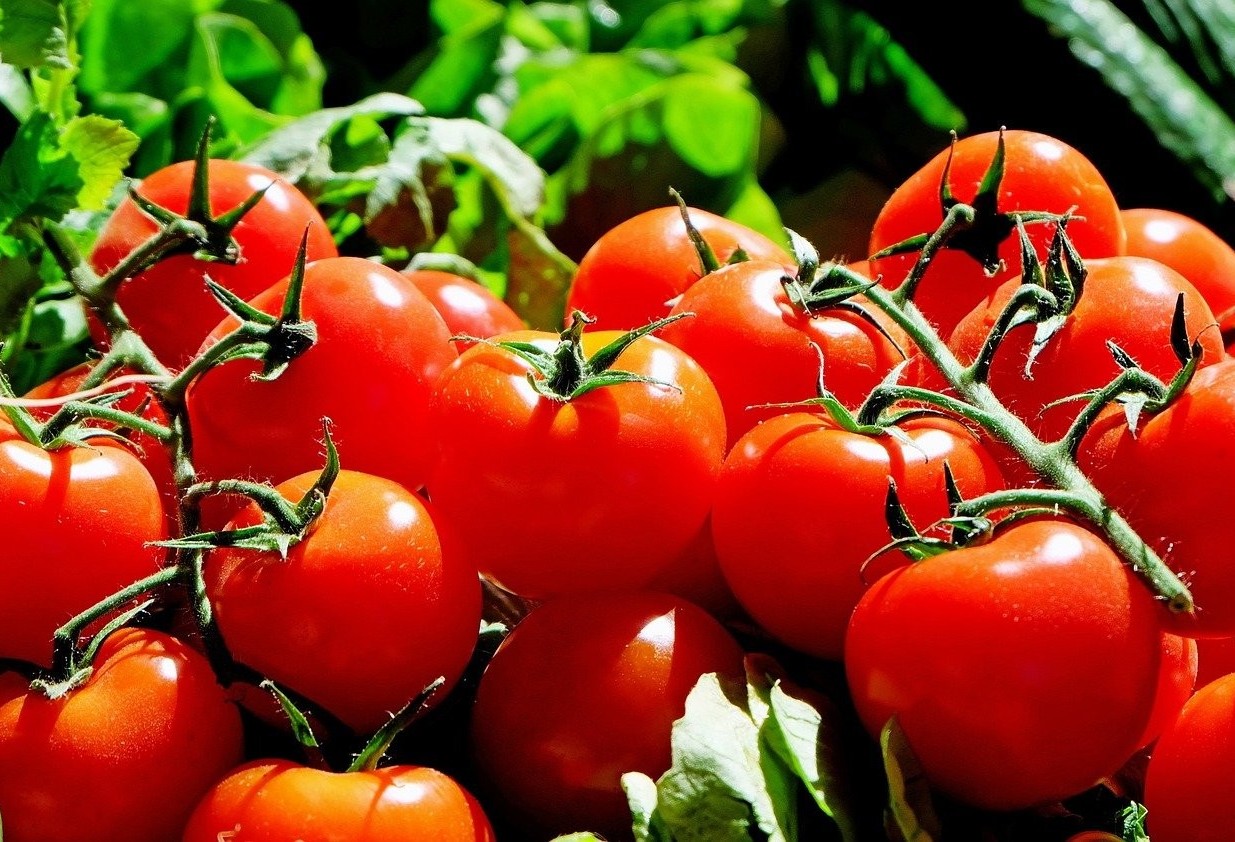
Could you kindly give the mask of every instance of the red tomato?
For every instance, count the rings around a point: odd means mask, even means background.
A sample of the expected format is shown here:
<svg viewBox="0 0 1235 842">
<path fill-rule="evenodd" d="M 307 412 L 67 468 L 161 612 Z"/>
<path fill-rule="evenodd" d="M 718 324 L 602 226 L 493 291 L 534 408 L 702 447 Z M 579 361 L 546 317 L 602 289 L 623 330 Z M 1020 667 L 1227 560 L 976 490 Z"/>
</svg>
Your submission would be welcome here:
<svg viewBox="0 0 1235 842">
<path fill-rule="evenodd" d="M 650 584 L 647 588 L 676 595 L 703 608 L 719 619 L 730 619 L 740 615 L 742 610 L 723 576 L 715 550 L 710 518 L 679 557 L 672 561 Z"/>
<path fill-rule="evenodd" d="M 652 377 L 664 384 L 629 382 L 598 388 L 564 402 L 539 395 L 529 383 L 530 364 L 506 349 L 480 344 L 465 352 L 440 379 L 432 422 L 440 437 L 442 458 L 426 489 L 446 522 L 460 535 L 470 559 L 505 588 L 533 600 L 563 593 L 644 586 L 681 554 L 705 523 L 725 448 L 723 412 L 714 387 L 702 369 L 681 350 L 652 336 L 643 336 L 623 351 L 613 368 Z M 532 342 L 548 350 L 558 346 L 557 334 L 528 331 L 503 335 L 502 340 Z M 599 331 L 582 335 L 583 354 L 590 355 L 621 336 L 617 331 Z"/>
<path fill-rule="evenodd" d="M 600 237 L 581 260 L 567 296 L 566 315 L 578 309 L 596 319 L 594 329 L 634 330 L 668 314 L 674 300 L 706 273 L 676 205 L 643 212 L 613 227 Z M 772 261 L 790 269 L 795 263 L 783 246 L 745 226 L 699 209 L 689 208 L 690 221 L 708 243 L 722 266 L 740 248 L 752 258 Z"/>
<path fill-rule="evenodd" d="M 1198 689 L 1228 674 L 1235 672 L 1235 637 L 1222 637 L 1220 638 L 1200 638 L 1196 640 L 1198 667 L 1195 686 Z"/>
<path fill-rule="evenodd" d="M 1187 215 L 1163 209 L 1138 208 L 1122 210 L 1121 214 L 1127 234 L 1127 254 L 1155 259 L 1179 272 L 1194 285 L 1221 321 L 1235 308 L 1235 249 L 1210 228 Z"/>
<path fill-rule="evenodd" d="M 415 490 L 423 483 L 436 454 L 436 435 L 427 406 L 439 373 L 458 355 L 449 341 L 449 330 L 425 297 L 400 272 L 356 257 L 338 257 L 315 262 L 306 266 L 302 302 L 303 317 L 316 323 L 318 337 L 314 346 L 293 361 L 279 378 L 269 381 L 253 379 L 261 364 L 240 359 L 212 369 L 192 384 L 185 400 L 193 434 L 195 463 L 203 479 L 246 477 L 280 482 L 302 472 L 319 470 L 324 462 L 321 434 L 322 417 L 329 417 L 343 467 L 384 476 Z M 286 279 L 253 298 L 252 305 L 274 315 L 279 311 L 288 285 Z M 230 319 L 216 327 L 206 342 L 214 343 L 236 326 Z"/>
<path fill-rule="evenodd" d="M 1078 457 L 1082 468 L 1111 503 L 1190 587 L 1197 610 L 1192 614 L 1171 614 L 1166 622 L 1173 631 L 1188 636 L 1235 636 L 1235 566 L 1229 563 L 1230 548 L 1235 544 L 1235 520 L 1214 510 L 1229 484 L 1229 466 L 1235 463 L 1235 360 L 1226 360 L 1199 370 L 1180 398 L 1164 410 L 1148 418 L 1141 418 L 1135 433 L 1129 429 L 1121 410 L 1109 411 L 1087 435 Z"/>
<path fill-rule="evenodd" d="M 164 364 L 174 369 L 182 368 L 223 314 L 204 282 L 205 276 L 247 300 L 291 271 L 300 241 L 307 231 L 309 261 L 338 255 L 330 230 L 310 200 L 285 179 L 262 167 L 237 161 L 213 159 L 209 162 L 209 198 L 212 214 L 221 215 L 244 203 L 255 191 L 266 190 L 262 200 L 244 216 L 231 233 L 241 252 L 237 264 L 200 260 L 189 254 L 170 257 L 123 283 L 116 299 L 129 321 Z M 100 274 L 107 272 L 158 231 L 158 225 L 127 197 L 104 225 L 89 257 L 92 268 Z M 172 212 L 186 213 L 195 162 L 185 161 L 166 166 L 143 179 L 136 192 Z M 100 322 L 91 318 L 91 333 L 100 348 L 108 343 Z"/>
<path fill-rule="evenodd" d="M 678 598 L 652 591 L 564 597 L 544 603 L 524 618 L 499 647 L 481 679 L 471 721 L 471 746 L 479 771 L 499 803 L 519 827 L 542 838 L 569 831 L 592 830 L 614 839 L 630 837 L 630 814 L 620 786 L 621 774 L 635 770 L 656 778 L 670 766 L 670 732 L 673 721 L 683 715 L 686 696 L 702 674 L 712 672 L 738 677 L 742 669 L 742 651 L 726 630 L 706 612 Z"/>
<path fill-rule="evenodd" d="M 122 444 L 100 439 L 85 447 L 64 447 L 49 452 L 25 441 L 8 423 L 0 420 L 0 531 L 6 548 L 0 555 L 0 657 L 20 658 L 47 666 L 51 662 L 53 632 L 62 624 L 110 594 L 158 570 L 166 552 L 149 544 L 168 537 L 165 516 L 156 484 L 135 455 Z"/>
<path fill-rule="evenodd" d="M 820 362 L 814 344 L 823 352 L 826 386 L 849 408 L 856 408 L 902 359 L 910 342 L 901 329 L 866 304 L 868 311 L 886 330 L 887 336 L 868 320 L 845 308 L 828 308 L 808 313 L 792 302 L 781 281 L 786 272 L 781 265 L 766 261 L 750 261 L 719 269 L 690 287 L 672 308 L 671 314 L 694 313 L 662 328 L 658 335 L 691 355 L 709 375 L 723 402 L 730 445 L 762 420 L 787 411 L 782 408 L 751 409 L 760 404 L 805 400 L 816 396 Z"/>
<path fill-rule="evenodd" d="M 1146 778 L 1144 800 L 1147 811 L 1147 829 L 1155 842 L 1225 842 L 1235 836 L 1235 816 L 1230 809 L 1233 788 L 1231 770 L 1235 765 L 1235 675 L 1227 675 L 1200 689 L 1185 705 L 1178 719 L 1160 737 L 1150 758 Z"/>
<path fill-rule="evenodd" d="M 1003 133 L 1006 152 L 1005 167 L 996 202 L 997 213 L 1038 211 L 1059 214 L 1074 210 L 1075 216 L 1066 229 L 1081 256 L 1087 259 L 1123 254 L 1125 246 L 1125 234 L 1115 198 L 1100 172 L 1082 153 L 1056 138 L 1030 131 L 1008 130 Z M 999 132 L 989 132 L 959 139 L 951 149 L 943 151 L 896 189 L 876 219 L 870 241 L 871 255 L 920 234 L 932 234 L 945 219 L 939 192 L 948 160 L 952 159 L 948 182 L 956 199 L 972 203 L 997 147 Z M 979 259 L 957 248 L 942 251 L 933 261 L 915 295 L 915 303 L 945 338 L 960 319 L 1006 279 L 1021 273 L 1019 238 L 1014 228 L 992 222 L 980 235 L 970 234 L 968 244 L 989 251 L 1004 264 L 993 276 L 987 276 Z M 900 284 L 918 259 L 917 252 L 871 260 L 871 268 L 889 288 Z M 1025 226 L 1031 240 L 1043 257 L 1056 227 L 1045 222 Z"/>
<path fill-rule="evenodd" d="M 994 358 L 988 381 L 994 393 L 1041 437 L 1048 440 L 1064 435 L 1083 403 L 1076 401 L 1047 406 L 1061 399 L 1103 387 L 1121 372 L 1106 343 L 1113 340 L 1147 371 L 1167 383 L 1182 367 L 1171 347 L 1171 326 L 1178 296 L 1183 293 L 1188 337 L 1199 339 L 1203 349 L 1202 366 L 1227 357 L 1208 305 L 1186 278 L 1159 262 L 1145 258 L 1116 257 L 1088 261 L 1084 291 L 1067 322 L 1050 340 L 1038 356 L 1028 378 L 1023 372 L 1036 327 L 1024 324 L 1009 331 Z M 958 324 L 947 344 L 964 364 L 976 358 L 990 330 L 1020 281 L 1017 277 L 1004 283 L 985 301 Z"/>
<path fill-rule="evenodd" d="M 442 271 L 430 270 L 404 270 L 403 274 L 428 298 L 445 322 L 452 335 L 468 335 L 483 338 L 526 328 L 524 322 L 512 308 L 481 284 L 467 278 Z M 460 352 L 475 343 L 469 342 L 455 342 L 456 348 Z"/>
<path fill-rule="evenodd" d="M 1150 746 L 1178 716 L 1183 706 L 1191 696 L 1195 688 L 1198 669 L 1198 641 L 1164 631 L 1162 638 L 1161 665 L 1159 680 L 1149 721 L 1140 740 L 1140 747 Z"/>
<path fill-rule="evenodd" d="M 238 842 L 331 842 L 345 839 L 349 842 L 389 842 L 393 840 L 433 840 L 437 842 L 490 842 L 495 838 L 488 820 L 476 799 L 449 776 L 426 767 L 393 766 L 370 771 L 339 773 L 309 768 L 284 760 L 255 760 L 234 770 L 216 784 L 199 803 L 184 832 L 181 842 L 212 842 L 234 839 Z"/>
<path fill-rule="evenodd" d="M 470 658 L 479 631 L 481 595 L 478 575 L 435 524 L 433 513 L 419 497 L 387 479 L 344 470 L 333 485 L 324 511 L 284 560 L 275 553 L 232 548 L 211 552 L 205 568 L 206 583 L 222 635 L 234 657 L 276 682 L 312 699 L 359 732 L 374 731 L 440 675 L 447 682 L 430 700 L 434 704 L 447 694 Z M 307 473 L 277 486 L 288 500 L 299 500 L 317 477 Z M 261 523 L 261 512 L 253 502 L 231 523 L 233 529 Z"/>
<path fill-rule="evenodd" d="M 843 430 L 824 415 L 796 412 L 769 419 L 741 438 L 727 457 L 718 482 L 712 520 L 716 550 L 724 575 L 739 602 L 762 628 L 795 649 L 824 658 L 840 660 L 849 616 L 865 589 L 863 562 L 892 540 L 884 513 L 889 480 L 895 480 L 900 498 L 913 521 L 922 529 L 949 514 L 944 467 L 948 463 L 964 496 L 974 496 L 1003 486 L 995 463 L 965 428 L 950 419 L 928 416 L 905 422 L 906 443 L 889 436 L 868 436 Z M 882 556 L 871 570 L 885 569 L 895 561 Z"/>
<path fill-rule="evenodd" d="M 140 431 L 130 431 L 126 436 L 132 444 L 133 450 L 149 472 L 160 490 L 169 519 L 169 529 L 175 530 L 178 502 L 171 457 L 167 448 L 156 438 Z M 114 408 L 133 413 L 141 411 L 141 416 L 150 421 L 166 426 L 169 420 L 160 403 L 145 383 L 131 383 L 108 390 L 113 392 L 126 391 L 131 392 L 114 404 Z M 90 375 L 93 364 L 88 362 L 74 367 L 34 387 L 23 396 L 32 399 L 50 399 L 62 397 L 78 392 L 84 380 Z M 30 408 L 33 416 L 42 421 L 52 416 L 58 406 Z M 128 371 L 121 371 L 117 375 L 125 375 Z"/>
<path fill-rule="evenodd" d="M 1077 795 L 1118 770 L 1137 748 L 1149 718 L 1159 676 L 1162 644 L 1159 609 L 1148 589 L 1100 538 L 1072 523 L 1042 519 L 1013 525 L 988 543 L 940 555 L 890 573 L 870 587 L 853 613 L 846 640 L 845 665 L 855 705 L 868 730 L 876 735 L 895 714 L 931 785 L 959 800 L 985 809 L 1008 810 L 1034 806 Z"/>
<path fill-rule="evenodd" d="M 195 803 L 215 781 L 242 758 L 242 729 L 238 711 L 226 698 L 204 657 L 181 641 L 150 629 L 121 629 L 103 642 L 87 682 L 55 702 L 30 689 L 16 673 L 0 674 L 0 813 L 6 842 L 164 842 L 178 837 Z"/>
</svg>

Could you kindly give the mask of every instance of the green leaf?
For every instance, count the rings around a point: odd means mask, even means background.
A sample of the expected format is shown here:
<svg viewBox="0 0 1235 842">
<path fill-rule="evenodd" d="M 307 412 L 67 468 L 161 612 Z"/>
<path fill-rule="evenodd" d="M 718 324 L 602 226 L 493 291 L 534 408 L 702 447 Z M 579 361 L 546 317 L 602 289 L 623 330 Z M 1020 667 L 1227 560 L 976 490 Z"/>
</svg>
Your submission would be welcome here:
<svg viewBox="0 0 1235 842">
<path fill-rule="evenodd" d="M 436 0 L 431 5 L 431 15 L 443 33 L 434 44 L 427 65 L 423 67 L 409 90 L 409 95 L 422 102 L 431 113 L 448 116 L 460 116 L 467 113 L 476 97 L 486 90 L 495 76 L 494 65 L 500 49 L 506 11 L 501 4 L 490 0 Z"/>
<path fill-rule="evenodd" d="M 1235 122 L 1167 53 L 1113 4 L 1104 0 L 1022 0 L 1023 8 L 1047 22 L 1053 32 L 1065 40 L 1076 57 L 1099 73 L 1107 85 L 1126 98 L 1130 107 L 1157 136 L 1162 145 L 1174 153 L 1219 200 L 1235 192 Z"/>
<path fill-rule="evenodd" d="M 0 61 L 24 69 L 46 67 L 69 69 L 74 66 L 70 53 L 72 34 L 64 3 L 53 0 L 6 0 L 0 8 Z"/>
<path fill-rule="evenodd" d="M 85 185 L 78 163 L 60 144 L 60 131 L 46 112 L 38 111 L 20 127 L 14 140 L 0 161 L 0 232 L 7 230 L 16 222 L 44 218 L 58 220 L 76 206 L 77 196 Z"/>
<path fill-rule="evenodd" d="M 79 83 L 83 92 L 94 95 L 110 92 L 116 93 L 134 90 L 147 76 L 171 69 L 183 60 L 175 57 L 186 49 L 199 3 L 182 0 L 94 0 L 81 33 L 82 65 Z M 176 92 L 166 91 L 168 98 Z M 171 83 L 178 87 L 179 78 Z"/>
<path fill-rule="evenodd" d="M 753 168 L 759 134 L 760 104 L 757 98 L 747 90 L 717 83 L 708 77 L 691 74 L 674 79 L 665 95 L 663 123 L 667 140 L 686 164 L 711 178 L 722 178 Z"/>
<path fill-rule="evenodd" d="M 553 838 L 550 842 L 605 842 L 605 839 L 591 832 L 576 832 L 558 836 Z"/>
<path fill-rule="evenodd" d="M 446 155 L 412 126 L 396 139 L 385 164 L 377 168 L 377 176 L 365 199 L 364 221 L 370 236 L 381 245 L 391 247 L 403 246 L 412 251 L 423 249 L 438 239 L 446 222 L 446 215 L 455 203 L 452 189 L 453 171 Z"/>
<path fill-rule="evenodd" d="M 1132 802 L 1123 812 L 1121 817 L 1123 822 L 1122 835 L 1125 842 L 1151 842 L 1145 827 L 1145 820 L 1148 812 L 1142 804 Z"/>
<path fill-rule="evenodd" d="M 792 820 L 793 785 L 785 769 L 762 753 L 759 729 L 738 689 L 725 686 L 715 673 L 702 676 L 687 698 L 685 716 L 674 724 L 672 735 L 672 767 L 658 780 L 658 810 L 673 838 L 741 842 L 753 839 L 792 840 L 794 828 Z"/>
<path fill-rule="evenodd" d="M 626 795 L 632 818 L 632 829 L 636 842 L 671 842 L 671 838 L 657 810 L 658 795 L 655 781 L 643 773 L 632 772 L 621 775 L 621 785 Z"/>
<path fill-rule="evenodd" d="M 20 122 L 24 122 L 33 112 L 36 106 L 34 94 L 32 89 L 24 74 L 17 67 L 7 64 L 0 64 L 0 103 Z"/>
<path fill-rule="evenodd" d="M 893 717 L 884 727 L 880 741 L 889 788 L 888 824 L 890 832 L 896 832 L 904 842 L 933 842 L 942 838 L 942 829 L 932 803 L 929 787 L 923 775 L 921 767 L 910 747 L 897 719 Z"/>
<path fill-rule="evenodd" d="M 424 113 L 423 107 L 414 100 L 394 93 L 379 93 L 348 106 L 323 109 L 290 122 L 241 150 L 237 157 L 280 173 L 294 182 L 299 182 L 312 167 L 323 167 L 329 169 L 330 161 L 329 137 L 354 118 L 365 117 L 380 119 Z"/>
<path fill-rule="evenodd" d="M 766 744 L 804 786 L 820 810 L 835 821 L 845 842 L 854 842 L 859 838 L 848 801 L 853 797 L 845 787 L 846 773 L 840 751 L 842 726 L 838 712 L 826 696 L 789 685 L 768 658 L 748 657 L 748 678 L 752 694 L 756 694 L 768 710 L 766 720 L 761 725 L 761 733 Z"/>
<path fill-rule="evenodd" d="M 66 125 L 60 139 L 61 144 L 77 163 L 83 184 L 77 196 L 77 207 L 87 210 L 102 210 L 139 144 L 139 138 L 120 122 L 96 115 L 72 118 Z"/>
</svg>

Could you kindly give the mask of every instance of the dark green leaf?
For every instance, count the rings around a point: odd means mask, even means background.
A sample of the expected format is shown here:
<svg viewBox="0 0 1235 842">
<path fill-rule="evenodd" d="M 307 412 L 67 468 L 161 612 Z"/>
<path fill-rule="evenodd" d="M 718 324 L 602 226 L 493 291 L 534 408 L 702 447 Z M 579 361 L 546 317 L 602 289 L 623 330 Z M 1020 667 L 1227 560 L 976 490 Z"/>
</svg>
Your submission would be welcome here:
<svg viewBox="0 0 1235 842">
<path fill-rule="evenodd" d="M 1053 32 L 1066 39 L 1071 51 L 1085 64 L 1095 69 L 1112 89 L 1124 96 L 1129 104 L 1165 146 L 1187 164 L 1199 180 L 1210 188 L 1216 198 L 1224 197 L 1235 182 L 1235 123 L 1178 64 L 1169 53 L 1133 24 L 1113 3 L 1100 0 L 1078 3 L 1067 0 L 1022 0 L 1023 7 L 1049 24 Z"/>
<path fill-rule="evenodd" d="M 86 186 L 78 163 L 60 144 L 60 131 L 46 112 L 39 111 L 21 126 L 13 142 L 0 161 L 0 232 L 6 230 L 15 222 L 25 219 L 47 218 L 56 221 L 76 206 L 78 193 Z"/>
<path fill-rule="evenodd" d="M 167 71 L 182 59 L 173 58 L 185 50 L 192 32 L 196 4 L 180 0 L 94 0 L 82 31 L 82 68 L 79 83 L 84 93 L 94 94 L 134 91 L 148 75 Z"/>
</svg>

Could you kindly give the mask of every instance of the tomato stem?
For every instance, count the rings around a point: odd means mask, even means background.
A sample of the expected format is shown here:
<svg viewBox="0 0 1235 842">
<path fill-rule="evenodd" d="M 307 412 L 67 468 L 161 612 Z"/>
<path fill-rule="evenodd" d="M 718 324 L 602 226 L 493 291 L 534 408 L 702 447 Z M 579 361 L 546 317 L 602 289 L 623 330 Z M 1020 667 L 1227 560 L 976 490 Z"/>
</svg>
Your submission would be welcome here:
<svg viewBox="0 0 1235 842">
<path fill-rule="evenodd" d="M 371 771 L 376 769 L 396 737 L 419 715 L 430 699 L 445 682 L 444 677 L 438 677 L 426 687 L 373 735 L 348 768 L 347 772 Z"/>
</svg>

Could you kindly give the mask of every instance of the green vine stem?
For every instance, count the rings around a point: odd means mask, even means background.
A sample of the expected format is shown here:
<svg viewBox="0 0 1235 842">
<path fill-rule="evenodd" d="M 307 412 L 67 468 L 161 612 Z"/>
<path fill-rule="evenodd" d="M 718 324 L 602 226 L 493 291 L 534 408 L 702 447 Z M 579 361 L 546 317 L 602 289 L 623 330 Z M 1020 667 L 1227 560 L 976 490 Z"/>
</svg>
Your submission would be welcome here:
<svg viewBox="0 0 1235 842">
<path fill-rule="evenodd" d="M 415 719 L 431 698 L 445 682 L 444 677 L 438 677 L 426 687 L 373 735 L 356 757 L 347 770 L 349 772 L 370 771 L 375 770 L 397 736 L 403 730 Z"/>
<path fill-rule="evenodd" d="M 935 252 L 974 215 L 973 208 L 960 203 L 950 208 L 942 226 L 929 238 L 919 261 L 901 285 L 891 290 L 876 285 L 865 292 L 868 299 L 898 324 L 953 387 L 962 400 L 976 411 L 962 413 L 977 421 L 993 435 L 1016 451 L 1037 474 L 1062 493 L 1057 502 L 1067 501 L 1070 509 L 1104 531 L 1115 550 L 1165 599 L 1172 612 L 1193 612 L 1194 604 L 1189 590 L 1118 512 L 1111 507 L 1071 457 L 1069 440 L 1045 443 L 999 401 L 989 386 L 958 360 L 922 314 L 911 303 L 912 293 Z M 916 395 L 934 403 L 928 393 Z M 1005 501 L 1012 503 L 1015 497 L 1010 491 Z M 944 409 L 961 409 L 951 402 Z M 1041 501 L 1026 498 L 1030 505 Z"/>
</svg>

